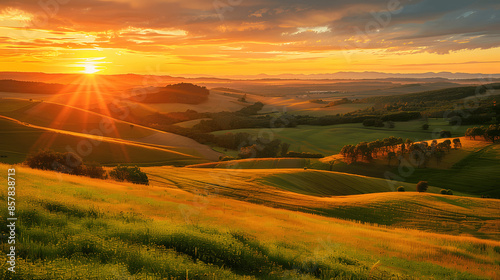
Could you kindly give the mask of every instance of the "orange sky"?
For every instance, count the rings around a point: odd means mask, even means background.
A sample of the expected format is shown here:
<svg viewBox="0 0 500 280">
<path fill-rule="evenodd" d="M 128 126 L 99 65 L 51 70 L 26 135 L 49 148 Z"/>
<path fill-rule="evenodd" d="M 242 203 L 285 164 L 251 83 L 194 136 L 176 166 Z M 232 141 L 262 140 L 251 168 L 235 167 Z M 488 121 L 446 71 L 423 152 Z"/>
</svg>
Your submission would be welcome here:
<svg viewBox="0 0 500 280">
<path fill-rule="evenodd" d="M 123 73 L 156 74 L 172 74 L 241 75 L 294 73 L 298 74 L 331 73 L 341 71 L 371 71 L 401 73 L 436 72 L 499 73 L 500 59 L 500 5 L 498 1 L 428 0 L 320 1 L 250 0 L 180 1 L 166 0 L 61 0 L 39 1 L 18 0 L 0 2 L 0 71 L 13 71 L 116 74 Z"/>
</svg>

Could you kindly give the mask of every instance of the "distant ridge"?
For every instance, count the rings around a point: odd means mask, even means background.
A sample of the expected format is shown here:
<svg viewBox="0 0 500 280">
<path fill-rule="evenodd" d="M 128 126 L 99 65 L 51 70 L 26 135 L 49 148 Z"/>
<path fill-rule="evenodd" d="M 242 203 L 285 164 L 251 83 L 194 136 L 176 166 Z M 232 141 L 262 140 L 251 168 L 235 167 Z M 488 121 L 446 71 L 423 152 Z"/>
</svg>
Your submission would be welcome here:
<svg viewBox="0 0 500 280">
<path fill-rule="evenodd" d="M 500 74 L 465 73 L 440 72 L 412 73 L 388 73 L 367 71 L 365 72 L 339 72 L 333 73 L 311 74 L 291 74 L 289 73 L 273 75 L 264 74 L 252 75 L 244 75 L 219 76 L 222 77 L 232 79 L 388 79 L 392 78 L 403 79 L 464 79 L 500 79 Z"/>
</svg>

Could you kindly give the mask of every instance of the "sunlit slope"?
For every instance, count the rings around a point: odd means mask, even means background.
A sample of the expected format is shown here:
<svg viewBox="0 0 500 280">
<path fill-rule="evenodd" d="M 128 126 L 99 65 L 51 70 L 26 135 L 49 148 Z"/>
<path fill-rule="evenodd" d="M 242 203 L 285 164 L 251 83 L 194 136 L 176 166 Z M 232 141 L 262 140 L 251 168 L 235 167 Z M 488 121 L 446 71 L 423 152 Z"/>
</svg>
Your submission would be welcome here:
<svg viewBox="0 0 500 280">
<path fill-rule="evenodd" d="M 48 128 L 79 133 L 98 135 L 112 138 L 129 140 L 142 143 L 149 145 L 158 145 L 168 149 L 173 150 L 211 161 L 218 159 L 219 154 L 205 145 L 200 144 L 189 138 L 174 134 L 153 129 L 113 118 L 87 110 L 71 106 L 47 102 L 32 102 L 25 100 L 3 99 L 5 109 L 0 114 L 4 115 L 24 123 Z"/>
<path fill-rule="evenodd" d="M 448 186 L 456 190 L 481 195 L 489 195 L 495 197 L 500 197 L 500 189 L 499 185 L 500 179 L 500 145 L 490 143 L 469 154 L 454 164 L 451 168 L 446 170 L 428 169 L 417 169 L 407 180 L 415 182 L 420 178 L 425 177 L 431 184 L 439 186 Z"/>
<path fill-rule="evenodd" d="M 208 194 L 203 192 L 203 183 L 198 183 L 201 192 L 194 194 L 179 189 L 173 184 L 154 182 L 149 186 L 98 180 L 16 167 L 16 180 L 23 190 L 17 194 L 20 231 L 17 238 L 24 240 L 17 245 L 18 254 L 16 279 L 61 278 L 69 279 L 79 275 L 101 279 L 117 278 L 154 279 L 221 279 L 445 279 L 499 279 L 498 262 L 500 255 L 500 242 L 469 237 L 429 233 L 413 230 L 371 226 L 339 219 L 280 209 L 224 198 L 214 192 Z M 0 190 L 0 200 L 6 203 L 6 188 Z M 7 279 L 5 263 L 0 271 L 1 279 Z M 425 203 L 437 196 L 428 194 L 423 196 Z M 6 172 L 0 172 L 0 179 L 6 181 Z M 7 250 L 7 244 L 2 243 L 2 252 Z M 6 170 L 8 166 L 0 164 L 0 170 Z M 482 209 L 478 205 L 473 211 Z"/>
<path fill-rule="evenodd" d="M 118 164 L 159 165 L 183 165 L 203 162 L 207 162 L 202 158 L 187 154 L 171 149 L 156 147 L 135 142 L 120 140 L 121 139 L 93 138 L 84 134 L 58 132 L 54 130 L 49 130 L 23 125 L 15 121 L 6 119 L 0 117 L 0 162 L 11 163 L 18 163 L 24 161 L 28 154 L 43 149 L 49 148 L 59 152 L 64 152 L 71 151 L 81 156 L 83 160 L 88 162 L 93 161 L 103 164 Z"/>
<path fill-rule="evenodd" d="M 275 169 L 271 170 L 255 169 L 238 170 L 230 169 L 209 169 L 153 167 L 145 169 L 154 185 L 173 186 L 196 194 L 215 195 L 280 208 L 317 214 L 319 215 L 401 227 L 408 227 L 455 234 L 470 234 L 476 236 L 500 239 L 500 201 L 496 200 L 440 195 L 438 188 L 430 187 L 427 194 L 416 193 L 414 184 L 400 183 L 407 189 L 405 193 L 396 192 L 386 180 L 355 175 L 334 172 L 291 169 Z"/>
</svg>

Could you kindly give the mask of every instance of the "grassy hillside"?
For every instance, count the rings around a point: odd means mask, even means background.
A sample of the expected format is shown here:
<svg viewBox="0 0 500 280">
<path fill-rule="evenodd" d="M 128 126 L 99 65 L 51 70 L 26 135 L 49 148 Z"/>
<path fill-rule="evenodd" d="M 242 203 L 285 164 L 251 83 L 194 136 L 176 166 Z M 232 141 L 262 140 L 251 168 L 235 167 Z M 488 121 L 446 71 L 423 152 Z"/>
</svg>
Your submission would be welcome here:
<svg viewBox="0 0 500 280">
<path fill-rule="evenodd" d="M 112 118 L 101 115 L 75 107 L 61 105 L 48 102 L 33 102 L 25 101 L 26 106 L 16 110 L 8 112 L 2 112 L 2 114 L 20 121 L 35 125 L 76 132 L 91 131 L 95 129 L 101 129 L 103 122 L 112 127 L 112 131 L 105 136 L 118 137 L 126 139 L 135 139 L 147 136 L 156 132 L 154 130 L 136 126 L 132 126 L 128 123 L 119 121 Z M 11 102 L 9 99 L 5 102 Z"/>
<path fill-rule="evenodd" d="M 185 165 L 206 162 L 203 158 L 182 153 L 182 149 L 175 149 L 159 148 L 138 143 L 109 139 L 103 139 L 99 142 L 92 138 L 87 138 L 82 134 L 71 135 L 23 125 L 6 119 L 0 118 L 0 161 L 6 163 L 18 163 L 24 161 L 28 154 L 42 149 L 49 148 L 59 152 L 66 152 L 68 148 L 81 155 L 84 161 L 94 161 L 102 164 L 113 165 L 120 163 L 125 163 L 141 165 Z"/>
<path fill-rule="evenodd" d="M 459 197 L 460 193 L 455 192 L 455 196 L 420 194 L 415 192 L 415 184 L 400 183 L 406 190 L 405 194 L 396 192 L 387 180 L 334 172 L 290 169 L 258 170 L 213 169 L 209 171 L 203 169 L 150 167 L 145 170 L 150 176 L 150 181 L 157 185 L 174 186 L 192 193 L 204 195 L 209 194 L 280 208 L 326 216 L 401 227 L 408 227 L 457 234 L 469 234 L 480 237 L 491 237 L 500 240 L 500 225 L 498 221 L 500 214 L 500 201 L 496 200 Z M 431 186 L 427 192 L 437 194 L 441 189 Z M 482 232 L 476 230 L 489 227 L 494 230 Z M 475 215 L 470 215 L 472 209 Z"/>
<path fill-rule="evenodd" d="M 174 134 L 156 130 L 138 125 L 122 121 L 86 110 L 70 106 L 47 102 L 31 102 L 27 100 L 13 99 L 4 99 L 0 108 L 0 114 L 9 117 L 26 125 L 43 129 L 47 129 L 62 133 L 69 132 L 100 135 L 111 138 L 115 138 L 117 142 L 133 141 L 142 146 L 153 146 L 172 151 L 187 154 L 188 158 L 202 158 L 192 162 L 204 162 L 218 159 L 219 154 L 208 147 L 200 144 L 189 138 Z M 162 155 L 145 158 L 149 165 L 155 163 L 158 165 L 169 164 Z M 30 150 L 32 146 L 19 146 L 11 150 L 20 149 Z M 104 157 L 102 163 L 115 162 L 121 161 L 110 161 L 110 157 Z M 31 142 L 27 141 L 33 145 L 36 143 L 36 138 L 32 135 Z M 123 162 L 132 162 L 125 158 Z M 4 133 L 9 132 L 6 126 Z M 145 160 L 139 160 L 136 162 L 144 162 Z M 11 129 L 10 134 L 16 131 Z M 69 142 L 65 144 L 76 145 Z M 52 144 L 49 142 L 47 148 Z M 4 151 L 10 151 L 8 148 Z"/>
<path fill-rule="evenodd" d="M 489 195 L 495 197 L 500 198 L 500 173 L 497 171 L 500 170 L 500 145 L 497 144 L 493 145 L 489 145 L 469 154 L 469 155 L 456 163 L 449 169 L 445 170 L 431 169 L 417 169 L 408 180 L 410 182 L 415 182 L 420 178 L 424 178 L 434 185 L 439 186 L 448 186 L 456 190 L 481 195 Z"/>
<path fill-rule="evenodd" d="M 152 279 L 375 279 L 499 279 L 498 264 L 500 257 L 500 242 L 463 236 L 453 236 L 412 230 L 381 227 L 263 206 L 224 198 L 213 193 L 190 193 L 179 189 L 171 183 L 162 185 L 155 181 L 149 187 L 63 175 L 16 167 L 16 181 L 23 190 L 17 194 L 19 225 L 17 250 L 18 254 L 16 279 L 35 279 L 48 278 L 77 279 L 88 278 L 111 279 L 121 278 Z M 406 193 L 403 197 L 441 209 L 448 207 L 472 207 L 476 215 L 488 215 L 492 210 L 476 199 L 445 197 L 429 194 L 421 195 Z M 354 203 L 359 207 L 389 199 L 374 195 L 364 200 L 366 204 Z M 6 273 L 6 263 L 2 262 L 1 279 L 12 279 Z M 6 188 L 0 190 L 0 199 L 6 204 Z M 0 172 L 0 179 L 6 181 L 6 172 Z M 7 244 L 1 243 L 2 252 L 6 252 Z M 5 170 L 9 167 L 0 164 L 0 169 Z M 198 187 L 203 188 L 204 184 L 198 182 Z M 0 212 L 5 215 L 5 206 Z M 350 204 L 345 197 L 344 204 Z M 419 212 L 423 217 L 427 212 Z"/>
</svg>

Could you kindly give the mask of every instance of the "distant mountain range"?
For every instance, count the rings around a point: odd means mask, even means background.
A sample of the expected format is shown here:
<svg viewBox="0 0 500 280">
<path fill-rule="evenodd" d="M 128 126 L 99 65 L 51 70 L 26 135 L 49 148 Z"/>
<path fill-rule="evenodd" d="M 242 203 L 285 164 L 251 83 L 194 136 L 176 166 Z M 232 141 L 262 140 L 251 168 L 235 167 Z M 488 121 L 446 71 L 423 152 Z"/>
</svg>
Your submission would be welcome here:
<svg viewBox="0 0 500 280">
<path fill-rule="evenodd" d="M 137 74 L 129 74 L 103 75 L 108 81 L 117 80 L 130 85 L 137 85 L 144 84 L 145 77 L 149 77 L 147 81 L 159 79 L 150 79 L 153 77 L 158 77 L 162 84 L 185 82 L 197 80 L 209 81 L 254 80 L 278 79 L 289 80 L 359 80 L 363 79 L 372 80 L 388 79 L 395 80 L 409 80 L 413 79 L 418 80 L 442 81 L 447 80 L 468 80 L 473 83 L 486 83 L 497 82 L 500 78 L 500 74 L 462 73 L 441 72 L 437 73 L 432 72 L 422 73 L 393 73 L 371 72 L 338 72 L 334 73 L 314 74 L 284 74 L 270 75 L 266 74 L 250 75 L 223 75 L 219 76 L 200 74 L 161 75 L 153 76 Z M 80 82 L 78 78 L 84 76 L 84 74 L 65 74 L 61 73 L 57 74 L 30 72 L 0 72 L 0 80 L 10 79 L 22 81 L 34 81 L 52 83 L 70 84 Z"/>
<path fill-rule="evenodd" d="M 463 73 L 441 72 L 437 73 L 433 72 L 421 73 L 394 73 L 372 72 L 342 72 L 318 74 L 284 74 L 274 75 L 262 74 L 250 76 L 246 75 L 218 76 L 219 78 L 240 79 L 395 79 L 431 79 L 435 78 L 448 79 L 500 79 L 500 74 Z M 185 77 L 192 77 L 196 76 L 199 77 L 203 75 L 185 75 Z"/>
</svg>

